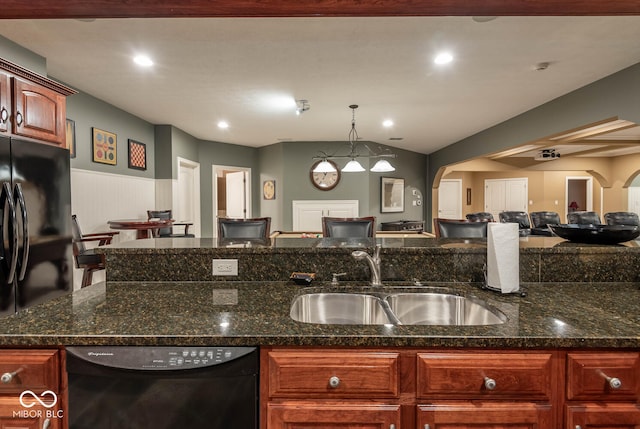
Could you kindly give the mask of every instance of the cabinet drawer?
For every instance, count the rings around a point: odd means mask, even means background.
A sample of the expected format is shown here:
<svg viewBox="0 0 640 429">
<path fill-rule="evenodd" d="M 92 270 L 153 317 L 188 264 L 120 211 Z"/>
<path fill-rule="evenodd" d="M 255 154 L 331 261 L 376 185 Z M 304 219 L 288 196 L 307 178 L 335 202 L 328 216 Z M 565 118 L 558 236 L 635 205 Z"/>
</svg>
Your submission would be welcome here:
<svg viewBox="0 0 640 429">
<path fill-rule="evenodd" d="M 418 405 L 417 418 L 418 428 L 442 429 L 483 428 L 549 429 L 557 429 L 553 420 L 553 412 L 550 404 L 541 404 L 522 402 L 457 402 L 455 403 L 438 403 L 426 405 Z"/>
<path fill-rule="evenodd" d="M 494 397 L 499 398 L 522 398 L 532 400 L 551 400 L 553 389 L 553 359 L 551 353 L 418 353 L 417 358 L 417 397 L 428 399 L 440 397 L 463 399 L 470 399 Z"/>
<path fill-rule="evenodd" d="M 640 425 L 640 405 L 636 404 L 620 403 L 611 403 L 607 404 L 601 403 L 593 404 L 575 405 L 566 406 L 566 428 L 571 429 L 579 427 L 583 429 L 609 428 L 622 429 L 637 429 Z"/>
<path fill-rule="evenodd" d="M 572 400 L 639 400 L 640 393 L 640 354 L 632 352 L 616 352 L 614 353 L 569 353 L 567 357 L 567 399 Z"/>
<path fill-rule="evenodd" d="M 336 352 L 321 352 L 271 351 L 268 356 L 269 396 L 274 397 L 333 398 L 331 397 L 349 398 L 364 397 L 362 398 L 398 397 L 399 391 L 398 363 L 399 353 L 342 351 Z"/>
<path fill-rule="evenodd" d="M 400 405 L 393 405 L 369 403 L 323 403 L 315 404 L 296 402 L 269 404 L 267 410 L 267 428 L 272 429 L 319 429 L 326 428 L 365 429 L 387 429 L 393 427 L 400 429 Z"/>
<path fill-rule="evenodd" d="M 47 390 L 51 390 L 55 392 L 59 391 L 59 359 L 57 350 L 0 350 L 0 374 L 2 377 L 0 384 L 0 394 L 11 393 L 20 393 L 27 389 L 31 390 L 37 393 Z"/>
</svg>

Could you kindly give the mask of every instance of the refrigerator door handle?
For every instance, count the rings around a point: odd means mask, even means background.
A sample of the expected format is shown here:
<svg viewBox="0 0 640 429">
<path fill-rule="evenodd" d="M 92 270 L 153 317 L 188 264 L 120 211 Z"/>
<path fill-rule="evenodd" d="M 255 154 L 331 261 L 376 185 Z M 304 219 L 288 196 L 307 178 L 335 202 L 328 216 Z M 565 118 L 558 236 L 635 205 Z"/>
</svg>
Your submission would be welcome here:
<svg viewBox="0 0 640 429">
<path fill-rule="evenodd" d="M 0 192 L 0 207 L 4 210 L 5 205 L 9 207 L 7 215 L 11 230 L 9 248 L 11 253 L 10 257 L 9 270 L 6 283 L 8 284 L 12 284 L 14 280 L 17 267 L 18 253 L 18 232 L 15 206 L 11 192 L 11 185 L 7 182 L 3 182 L 2 189 Z"/>
<path fill-rule="evenodd" d="M 16 183 L 14 189 L 14 203 L 16 210 L 19 205 L 22 219 L 22 232 L 23 236 L 22 241 L 22 256 L 18 265 L 20 268 L 18 276 L 18 281 L 22 281 L 24 279 L 27 267 L 29 256 L 29 247 L 30 249 L 27 209 L 22 188 L 21 183 Z"/>
</svg>

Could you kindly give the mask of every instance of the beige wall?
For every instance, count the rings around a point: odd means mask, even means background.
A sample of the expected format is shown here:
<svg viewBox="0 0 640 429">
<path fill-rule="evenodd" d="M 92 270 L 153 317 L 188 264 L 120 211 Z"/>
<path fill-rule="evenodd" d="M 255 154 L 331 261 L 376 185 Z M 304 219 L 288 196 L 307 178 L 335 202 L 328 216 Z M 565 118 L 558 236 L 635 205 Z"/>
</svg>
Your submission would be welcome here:
<svg viewBox="0 0 640 429">
<path fill-rule="evenodd" d="M 556 211 L 565 222 L 567 209 L 565 199 L 566 177 L 593 177 L 593 210 L 599 213 L 602 218 L 605 212 L 628 210 L 628 187 L 636 176 L 640 173 L 640 154 L 606 158 L 566 158 L 545 162 L 537 162 L 527 168 L 519 168 L 486 159 L 471 160 L 446 167 L 440 178 L 445 179 L 462 179 L 462 200 L 463 214 L 484 211 L 484 181 L 488 179 L 528 178 L 529 212 L 538 211 Z M 433 188 L 432 201 L 432 217 L 437 217 L 437 188 Z M 466 188 L 471 188 L 472 196 L 470 205 L 466 204 Z"/>
</svg>

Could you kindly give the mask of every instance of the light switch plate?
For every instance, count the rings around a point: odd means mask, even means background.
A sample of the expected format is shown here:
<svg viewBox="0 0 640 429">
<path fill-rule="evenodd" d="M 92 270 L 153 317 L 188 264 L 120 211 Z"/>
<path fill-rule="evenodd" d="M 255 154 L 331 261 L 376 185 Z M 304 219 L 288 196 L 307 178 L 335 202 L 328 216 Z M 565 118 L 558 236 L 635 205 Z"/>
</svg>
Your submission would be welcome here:
<svg viewBox="0 0 640 429">
<path fill-rule="evenodd" d="M 238 276 L 238 259 L 212 259 L 212 274 L 215 276 Z"/>
</svg>

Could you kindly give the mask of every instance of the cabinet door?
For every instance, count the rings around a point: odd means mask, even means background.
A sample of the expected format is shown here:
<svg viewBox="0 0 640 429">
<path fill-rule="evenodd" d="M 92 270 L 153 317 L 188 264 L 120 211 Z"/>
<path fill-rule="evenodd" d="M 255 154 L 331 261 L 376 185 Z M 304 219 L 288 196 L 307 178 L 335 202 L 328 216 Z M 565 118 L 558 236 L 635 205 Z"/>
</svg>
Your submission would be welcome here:
<svg viewBox="0 0 640 429">
<path fill-rule="evenodd" d="M 491 429 L 512 427 L 520 429 L 555 429 L 552 420 L 552 413 L 551 406 L 531 403 L 496 403 L 478 402 L 476 403 L 467 403 L 418 405 L 418 413 L 417 420 L 419 429 Z"/>
<path fill-rule="evenodd" d="M 314 397 L 326 399 L 337 398 L 396 398 L 399 394 L 399 357 L 398 353 L 325 351 L 271 351 L 268 355 L 269 393 L 270 397 L 309 399 Z"/>
<path fill-rule="evenodd" d="M 13 78 L 13 133 L 19 135 L 47 141 L 62 146 L 66 145 L 65 132 L 66 106 L 65 97 L 52 90 L 22 80 L 18 78 Z"/>
<path fill-rule="evenodd" d="M 60 386 L 60 379 L 59 375 L 60 367 L 59 354 L 57 350 L 35 350 L 6 349 L 0 351 L 0 374 L 4 374 L 0 386 L 0 394 L 5 395 L 11 395 L 16 397 L 26 390 L 30 390 L 39 394 L 47 390 L 58 391 Z"/>
<path fill-rule="evenodd" d="M 268 404 L 267 429 L 316 429 L 334 427 L 353 429 L 400 429 L 400 405 L 346 403 L 332 403 L 320 404 L 289 402 L 288 403 Z"/>
<path fill-rule="evenodd" d="M 610 404 L 597 403 L 599 404 L 573 405 L 567 406 L 567 416 L 566 414 L 567 429 L 637 429 L 640 425 L 640 404 L 624 404 L 620 403 Z"/>
<path fill-rule="evenodd" d="M 48 408 L 38 403 L 31 405 L 35 400 L 31 397 L 25 397 L 22 401 L 17 397 L 10 397 L 0 398 L 0 429 L 57 429 L 62 428 L 63 413 L 58 403 L 53 406 Z M 48 396 L 43 402 L 47 405 L 52 405 Z M 31 406 L 25 407 L 21 402 Z"/>
<path fill-rule="evenodd" d="M 10 94 L 9 79 L 8 75 L 0 72 L 0 132 L 4 132 L 8 131 L 9 127 L 10 107 Z"/>
<path fill-rule="evenodd" d="M 637 402 L 640 398 L 640 353 L 635 352 L 597 353 L 583 353 L 577 352 L 567 354 L 567 400 L 628 401 Z"/>
</svg>

